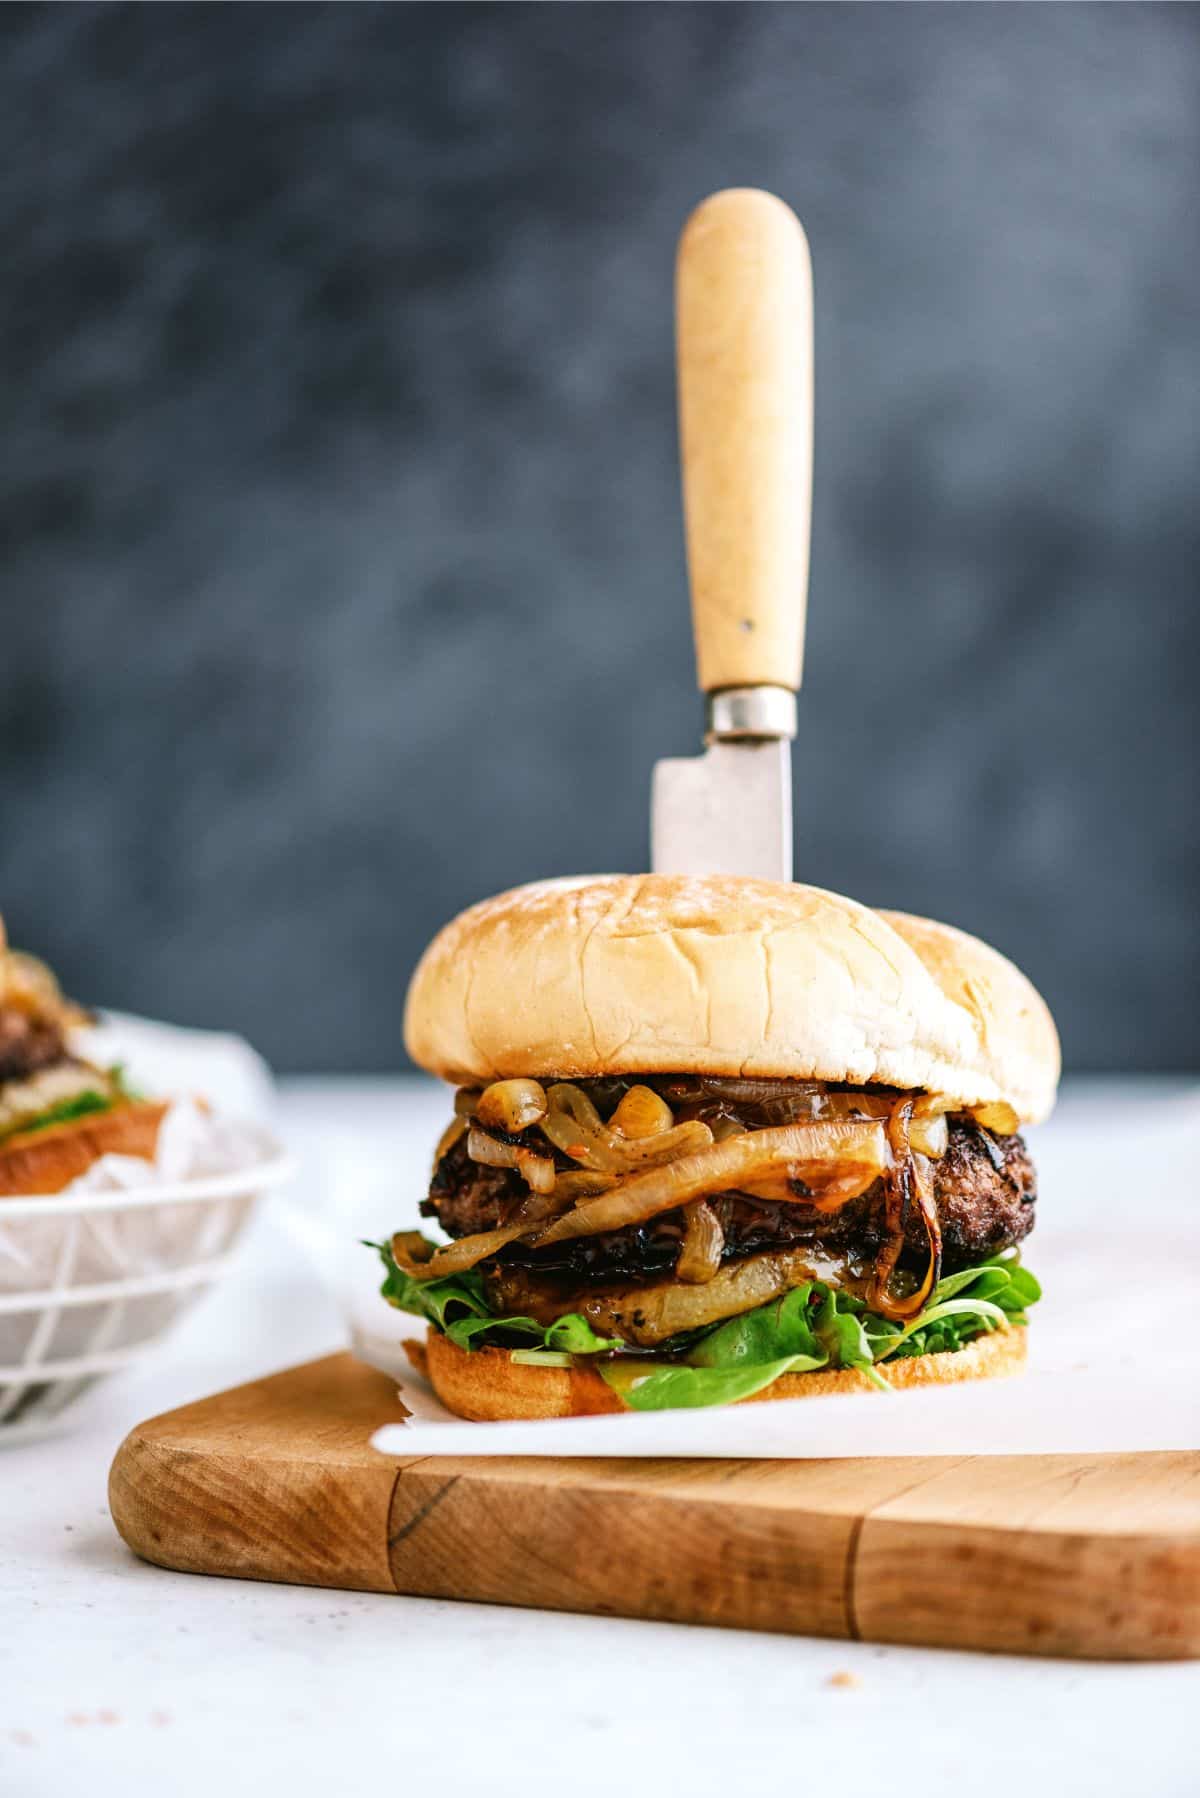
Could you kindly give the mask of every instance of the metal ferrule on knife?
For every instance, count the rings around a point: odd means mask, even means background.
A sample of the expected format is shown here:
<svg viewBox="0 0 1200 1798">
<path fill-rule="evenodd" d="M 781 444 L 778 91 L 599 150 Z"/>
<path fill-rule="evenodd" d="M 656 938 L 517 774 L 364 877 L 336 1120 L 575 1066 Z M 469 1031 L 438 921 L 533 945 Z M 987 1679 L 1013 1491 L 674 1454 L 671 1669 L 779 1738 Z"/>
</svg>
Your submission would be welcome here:
<svg viewBox="0 0 1200 1798">
<path fill-rule="evenodd" d="M 788 688 L 772 685 L 753 685 L 721 689 L 706 695 L 706 742 L 775 739 L 794 739 L 797 727 L 796 694 Z"/>
</svg>

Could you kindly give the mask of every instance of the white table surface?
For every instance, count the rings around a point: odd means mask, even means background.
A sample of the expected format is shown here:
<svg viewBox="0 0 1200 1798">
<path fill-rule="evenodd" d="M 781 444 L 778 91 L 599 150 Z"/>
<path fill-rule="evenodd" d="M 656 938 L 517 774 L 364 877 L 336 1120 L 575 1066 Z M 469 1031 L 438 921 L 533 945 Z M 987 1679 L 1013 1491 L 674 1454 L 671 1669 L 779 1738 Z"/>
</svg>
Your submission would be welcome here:
<svg viewBox="0 0 1200 1798">
<path fill-rule="evenodd" d="M 85 1399 L 58 1436 L 0 1450 L 0 1792 L 7 1798 L 164 1791 L 181 1795 L 287 1790 L 290 1798 L 381 1790 L 504 1797 L 555 1788 L 567 1798 L 623 1788 L 656 1795 L 746 1792 L 750 1782 L 855 1794 L 907 1787 L 986 1794 L 1154 1793 L 1156 1798 L 1200 1793 L 1200 1665 L 1096 1665 L 889 1648 L 172 1575 L 135 1561 L 115 1535 L 104 1500 L 108 1464 L 123 1433 L 144 1416 L 338 1346 L 345 1336 L 340 1308 L 309 1265 L 289 1216 L 336 1218 L 335 1228 L 384 1227 L 407 1214 L 446 1101 L 422 1081 L 291 1081 L 281 1091 L 281 1127 L 307 1161 L 299 1196 L 267 1207 L 253 1225 L 236 1273 L 197 1309 L 149 1363 L 104 1385 Z M 1076 1085 L 1035 1141 L 1044 1210 L 1086 1218 L 1091 1186 L 1108 1176 L 1096 1143 L 1118 1092 L 1149 1135 L 1190 1103 L 1177 1082 Z"/>
</svg>

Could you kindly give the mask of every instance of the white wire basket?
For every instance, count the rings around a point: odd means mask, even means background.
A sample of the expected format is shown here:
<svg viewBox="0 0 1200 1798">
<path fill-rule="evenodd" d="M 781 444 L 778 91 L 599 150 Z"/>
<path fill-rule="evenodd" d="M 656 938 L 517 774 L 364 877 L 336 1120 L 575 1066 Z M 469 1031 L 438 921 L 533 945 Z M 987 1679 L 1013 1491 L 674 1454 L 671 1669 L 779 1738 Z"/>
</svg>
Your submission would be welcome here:
<svg viewBox="0 0 1200 1798">
<path fill-rule="evenodd" d="M 251 1157 L 234 1171 L 168 1183 L 0 1200 L 0 1443 L 44 1429 L 99 1379 L 136 1361 L 222 1276 L 258 1198 L 290 1176 L 292 1163 L 269 1132 L 256 1125 L 242 1127 Z"/>
</svg>

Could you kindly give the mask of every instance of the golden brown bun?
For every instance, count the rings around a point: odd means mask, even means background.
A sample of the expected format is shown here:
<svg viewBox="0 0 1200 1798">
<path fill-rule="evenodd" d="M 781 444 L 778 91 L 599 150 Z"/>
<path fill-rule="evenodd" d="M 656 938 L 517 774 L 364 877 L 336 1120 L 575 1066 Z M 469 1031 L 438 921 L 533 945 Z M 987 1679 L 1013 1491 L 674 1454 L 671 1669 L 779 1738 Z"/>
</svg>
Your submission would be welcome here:
<svg viewBox="0 0 1200 1798">
<path fill-rule="evenodd" d="M 409 989 L 405 1018 L 406 1046 L 416 1062 L 457 1085 L 503 1077 L 691 1072 L 737 1077 L 814 1078 L 939 1092 L 964 1105 L 1006 1101 L 1024 1122 L 1041 1121 L 1053 1106 L 1060 1065 L 1058 1040 L 1048 1009 L 1028 980 L 995 950 L 951 927 L 895 913 L 881 913 L 821 889 L 729 877 L 609 876 L 541 883 L 506 893 L 467 910 L 440 932 L 422 958 Z"/>
<path fill-rule="evenodd" d="M 423 1352 L 409 1356 L 428 1376 L 441 1403 L 456 1414 L 473 1421 L 530 1420 L 623 1411 L 625 1407 L 596 1370 L 587 1367 L 557 1368 L 514 1363 L 507 1350 L 489 1347 L 466 1352 L 431 1326 Z M 961 1350 L 891 1361 L 881 1370 L 893 1388 L 943 1385 L 1008 1375 L 1022 1370 L 1026 1356 L 1026 1332 L 1021 1327 L 977 1338 Z M 842 1370 L 784 1375 L 767 1388 L 738 1403 L 747 1403 L 877 1390 L 859 1370 Z"/>
<path fill-rule="evenodd" d="M 88 1115 L 50 1127 L 22 1132 L 7 1139 L 0 1147 L 0 1198 L 52 1194 L 61 1191 L 90 1167 L 102 1154 L 113 1153 L 153 1159 L 160 1126 L 167 1107 L 166 1103 L 137 1101 L 119 1105 L 111 1111 Z"/>
</svg>

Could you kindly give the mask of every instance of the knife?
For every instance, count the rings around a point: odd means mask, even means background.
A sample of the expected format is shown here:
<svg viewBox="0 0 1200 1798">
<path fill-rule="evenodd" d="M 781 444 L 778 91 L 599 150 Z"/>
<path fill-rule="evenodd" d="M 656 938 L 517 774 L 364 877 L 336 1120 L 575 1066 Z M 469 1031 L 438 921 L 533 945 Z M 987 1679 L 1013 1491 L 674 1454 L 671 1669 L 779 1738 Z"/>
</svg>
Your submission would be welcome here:
<svg viewBox="0 0 1200 1798">
<path fill-rule="evenodd" d="M 792 880 L 791 751 L 801 673 L 809 550 L 812 450 L 812 279 L 807 240 L 796 216 L 782 200 L 757 189 L 730 189 L 708 197 L 689 218 L 679 245 L 676 279 L 678 390 L 686 540 L 699 685 L 706 697 L 705 754 L 656 763 L 652 786 L 652 869 L 675 875 L 719 873 Z"/>
</svg>

